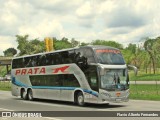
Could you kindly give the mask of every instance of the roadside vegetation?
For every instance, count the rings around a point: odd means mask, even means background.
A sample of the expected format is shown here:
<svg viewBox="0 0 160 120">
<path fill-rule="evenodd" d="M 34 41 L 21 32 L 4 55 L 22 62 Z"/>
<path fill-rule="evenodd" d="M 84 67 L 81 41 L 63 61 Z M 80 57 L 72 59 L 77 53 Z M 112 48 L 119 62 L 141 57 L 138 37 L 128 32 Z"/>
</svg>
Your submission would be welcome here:
<svg viewBox="0 0 160 120">
<path fill-rule="evenodd" d="M 138 71 L 138 73 L 136 77 L 135 75 L 132 70 L 131 72 L 129 72 L 130 81 L 160 81 L 160 73 L 154 74 L 147 73 L 149 74 L 147 74 L 142 71 Z"/>
<path fill-rule="evenodd" d="M 0 81 L 0 90 L 9 91 L 11 91 L 11 81 Z"/>
<path fill-rule="evenodd" d="M 145 85 L 143 84 L 135 85 L 131 84 L 130 87 L 130 99 L 146 100 L 155 100 L 160 101 L 160 85 L 147 85 L 149 84 Z"/>
</svg>

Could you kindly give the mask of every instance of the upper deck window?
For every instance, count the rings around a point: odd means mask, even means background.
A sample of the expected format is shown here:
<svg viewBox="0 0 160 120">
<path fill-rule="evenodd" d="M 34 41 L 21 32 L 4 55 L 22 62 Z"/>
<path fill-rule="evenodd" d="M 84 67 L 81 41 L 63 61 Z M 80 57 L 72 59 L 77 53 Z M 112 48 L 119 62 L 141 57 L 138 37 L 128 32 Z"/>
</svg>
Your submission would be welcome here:
<svg viewBox="0 0 160 120">
<path fill-rule="evenodd" d="M 122 55 L 120 51 L 115 49 L 97 49 L 95 50 L 98 60 L 98 62 L 104 64 L 119 65 L 125 64 L 125 62 Z"/>
</svg>

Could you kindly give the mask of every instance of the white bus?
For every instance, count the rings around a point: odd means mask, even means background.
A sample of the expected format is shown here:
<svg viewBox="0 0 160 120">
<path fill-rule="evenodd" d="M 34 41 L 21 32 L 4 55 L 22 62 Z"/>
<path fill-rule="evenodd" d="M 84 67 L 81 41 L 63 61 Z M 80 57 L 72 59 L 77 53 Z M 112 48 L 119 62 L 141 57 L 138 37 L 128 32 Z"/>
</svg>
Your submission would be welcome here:
<svg viewBox="0 0 160 120">
<path fill-rule="evenodd" d="M 12 82 L 12 96 L 21 96 L 22 99 L 29 100 L 33 100 L 34 98 L 49 99 L 67 101 L 71 101 L 76 103 L 82 107 L 85 103 L 96 103 L 100 104 L 112 102 L 125 102 L 129 100 L 129 81 L 127 65 L 126 64 L 119 49 L 107 46 L 86 46 L 82 47 L 69 49 L 59 50 L 51 52 L 37 54 L 25 56 L 17 57 L 12 60 L 12 68 L 11 72 Z"/>
</svg>

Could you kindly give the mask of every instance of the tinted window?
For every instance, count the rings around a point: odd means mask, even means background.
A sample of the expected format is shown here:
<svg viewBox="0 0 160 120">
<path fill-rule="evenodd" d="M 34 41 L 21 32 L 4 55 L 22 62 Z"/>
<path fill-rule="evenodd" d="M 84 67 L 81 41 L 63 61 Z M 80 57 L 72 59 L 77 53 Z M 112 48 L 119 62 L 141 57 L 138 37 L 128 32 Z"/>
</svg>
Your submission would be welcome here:
<svg viewBox="0 0 160 120">
<path fill-rule="evenodd" d="M 14 59 L 12 63 L 12 67 L 13 69 L 16 68 L 20 68 L 24 67 L 23 60 L 23 58 L 18 58 L 20 59 Z"/>
<path fill-rule="evenodd" d="M 82 56 L 86 58 L 88 63 L 95 63 L 95 60 L 93 50 L 90 48 L 80 48 L 81 57 Z"/>
<path fill-rule="evenodd" d="M 38 62 L 39 66 L 45 66 L 46 64 L 46 55 L 42 55 L 40 56 L 39 57 L 39 64 Z"/>
<path fill-rule="evenodd" d="M 48 53 L 50 54 L 46 54 L 46 65 L 54 65 L 62 63 L 60 62 L 62 61 L 58 58 L 60 58 L 59 53 Z"/>
<path fill-rule="evenodd" d="M 64 77 L 63 80 L 63 86 L 70 87 L 80 87 L 79 83 L 75 76 L 72 74 L 67 74 L 62 77 Z"/>
<path fill-rule="evenodd" d="M 51 65 L 55 64 L 54 61 L 54 54 L 52 53 L 48 54 L 46 54 L 46 65 Z"/>
<path fill-rule="evenodd" d="M 121 64 L 125 64 L 125 62 L 122 55 L 119 50 L 113 49 L 97 49 L 99 50 L 95 50 L 99 63 L 106 64 L 112 64 L 116 65 Z"/>
<path fill-rule="evenodd" d="M 40 66 L 53 65 L 66 64 L 75 63 L 82 69 L 86 69 L 87 65 L 88 65 L 87 60 L 89 61 L 93 61 L 92 57 L 93 59 L 92 51 L 83 49 L 78 49 L 76 50 L 72 50 L 59 52 L 44 54 L 40 55 L 32 56 L 16 59 L 13 60 L 13 65 L 12 63 L 13 68 L 17 68 L 32 67 Z M 88 57 L 88 58 L 86 57 L 87 55 Z"/>
<path fill-rule="evenodd" d="M 84 53 L 83 49 L 79 49 L 75 50 L 75 52 L 76 53 L 74 57 L 74 60 L 75 62 L 81 69 L 83 72 L 86 68 L 87 70 L 88 64 L 87 59 L 84 55 Z"/>
<path fill-rule="evenodd" d="M 30 76 L 30 79 L 32 86 L 61 86 L 62 83 L 59 75 L 46 75 L 40 76 L 42 75 L 39 75 L 35 76 Z"/>
<path fill-rule="evenodd" d="M 15 68 L 17 68 L 17 59 L 14 59 L 12 62 L 12 66 L 13 70 Z"/>
<path fill-rule="evenodd" d="M 45 75 L 41 76 L 41 75 L 34 76 L 30 76 L 30 79 L 32 86 L 57 86 L 72 87 L 78 87 L 80 86 L 76 78 L 73 74 L 63 74 L 59 75 Z"/>
<path fill-rule="evenodd" d="M 27 67 L 33 67 L 38 66 L 38 62 L 37 57 L 39 56 L 30 56 L 32 57 L 27 57 L 23 59 L 24 66 Z"/>
<path fill-rule="evenodd" d="M 89 67 L 85 72 L 86 77 L 90 86 L 92 90 L 98 91 L 98 81 L 97 68 L 96 66 L 89 66 Z"/>
</svg>

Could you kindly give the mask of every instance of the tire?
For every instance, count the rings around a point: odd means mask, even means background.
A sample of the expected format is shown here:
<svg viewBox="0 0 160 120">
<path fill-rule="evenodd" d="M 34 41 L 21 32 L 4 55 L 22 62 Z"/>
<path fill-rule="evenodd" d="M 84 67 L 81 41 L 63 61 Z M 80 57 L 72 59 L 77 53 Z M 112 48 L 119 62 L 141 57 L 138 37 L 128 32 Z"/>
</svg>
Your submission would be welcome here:
<svg viewBox="0 0 160 120">
<path fill-rule="evenodd" d="M 77 104 L 80 106 L 84 106 L 85 105 L 84 100 L 84 96 L 82 92 L 79 92 L 77 95 Z"/>
<path fill-rule="evenodd" d="M 32 101 L 34 98 L 33 97 L 33 93 L 31 89 L 29 89 L 28 92 L 27 97 L 28 95 L 28 100 Z"/>
<path fill-rule="evenodd" d="M 27 100 L 27 93 L 26 95 L 24 88 L 21 92 L 21 97 L 22 99 Z"/>
</svg>

